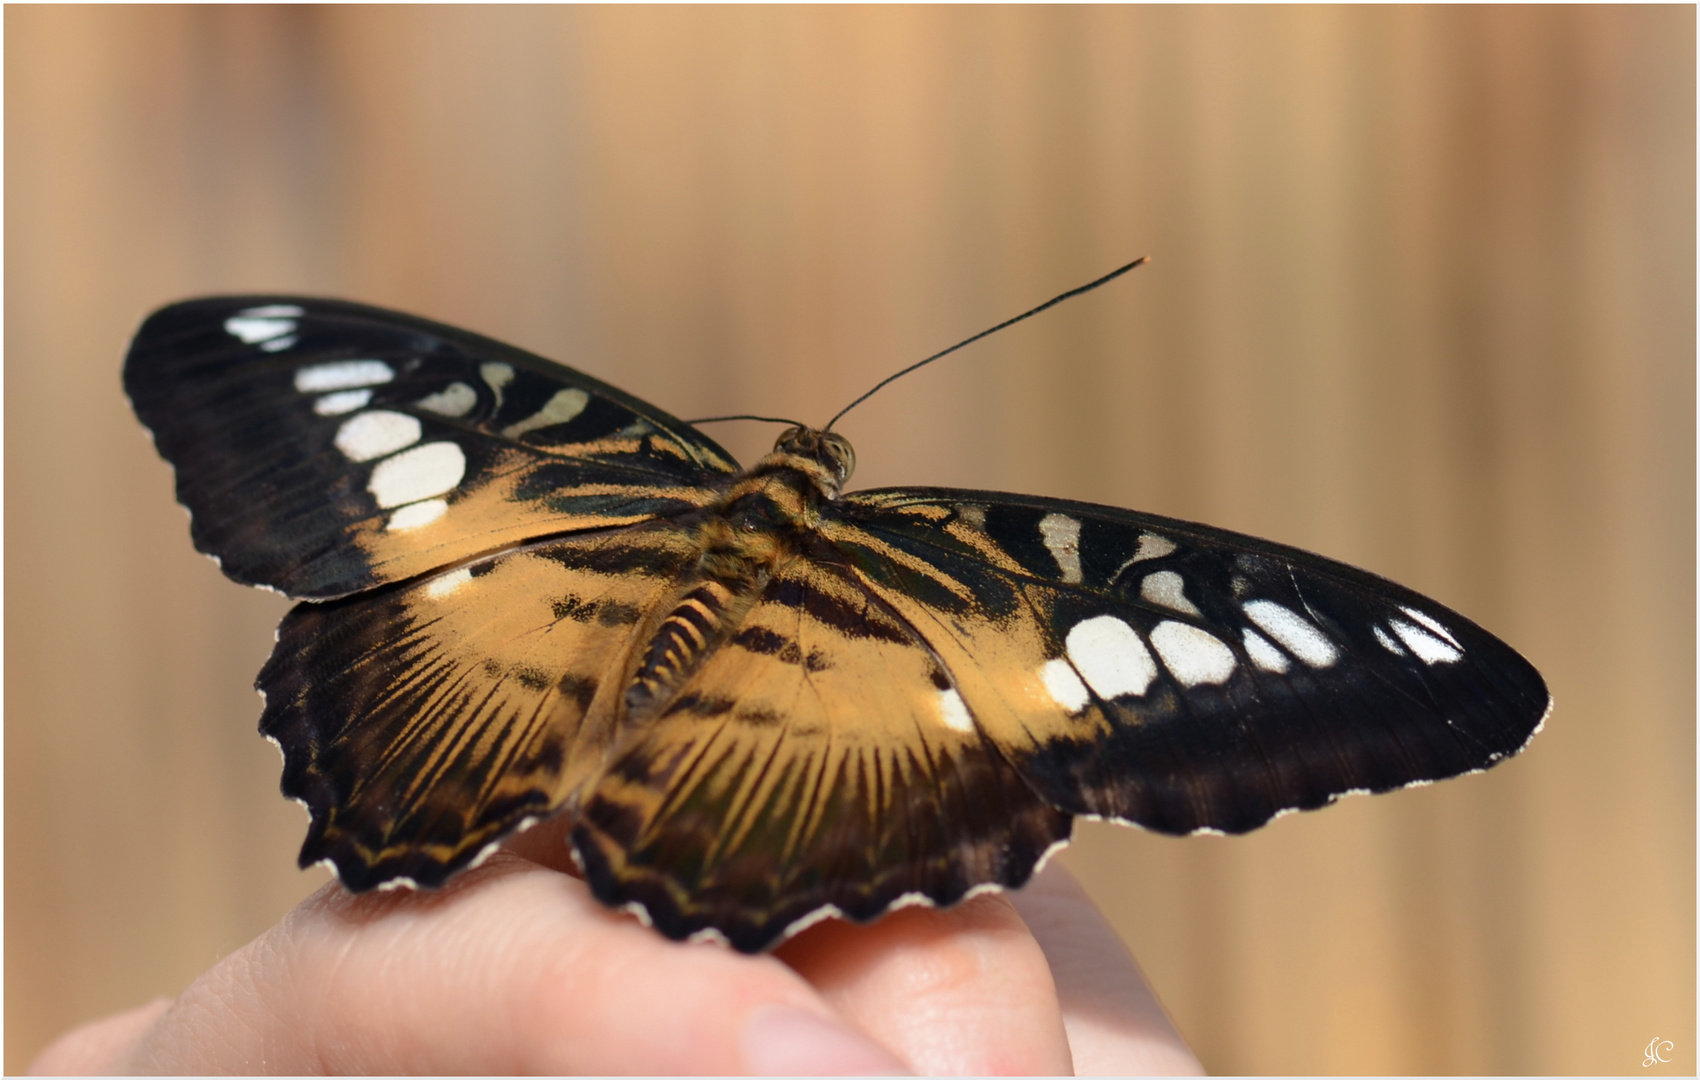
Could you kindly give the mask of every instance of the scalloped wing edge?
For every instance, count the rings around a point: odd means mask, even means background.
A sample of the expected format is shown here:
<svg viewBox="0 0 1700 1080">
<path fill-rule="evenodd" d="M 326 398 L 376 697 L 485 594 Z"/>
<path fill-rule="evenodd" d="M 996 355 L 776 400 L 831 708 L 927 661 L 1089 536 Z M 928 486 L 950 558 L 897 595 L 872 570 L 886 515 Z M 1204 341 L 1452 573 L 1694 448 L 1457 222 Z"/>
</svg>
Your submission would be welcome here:
<svg viewBox="0 0 1700 1080">
<path fill-rule="evenodd" d="M 836 918 L 859 925 L 870 925 L 894 911 L 909 907 L 921 907 L 948 910 L 980 895 L 1016 891 L 1030 883 L 1045 867 L 1052 857 L 1072 844 L 1072 834 L 1052 842 L 1037 858 L 1020 885 L 1010 885 L 999 882 L 985 882 L 969 887 L 959 898 L 943 904 L 925 893 L 916 891 L 902 893 L 862 920 L 851 917 L 835 904 L 824 903 L 790 920 L 755 950 L 743 950 L 718 928 L 704 927 L 680 938 L 673 938 L 658 927 L 646 904 L 635 899 L 613 904 L 597 899 L 613 910 L 632 915 L 643 926 L 685 943 L 712 942 L 739 952 L 760 954 L 768 952 L 817 924 Z M 576 843 L 569 840 L 568 849 L 575 864 L 588 886 L 590 871 Z"/>
</svg>

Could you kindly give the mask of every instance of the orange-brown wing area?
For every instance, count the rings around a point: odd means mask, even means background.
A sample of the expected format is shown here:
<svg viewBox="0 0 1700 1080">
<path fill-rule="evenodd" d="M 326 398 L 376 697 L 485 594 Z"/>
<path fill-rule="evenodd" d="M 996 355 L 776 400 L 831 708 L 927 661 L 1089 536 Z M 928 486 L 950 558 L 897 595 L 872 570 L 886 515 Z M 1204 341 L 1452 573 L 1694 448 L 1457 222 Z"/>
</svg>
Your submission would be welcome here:
<svg viewBox="0 0 1700 1080">
<path fill-rule="evenodd" d="M 586 796 L 572 839 L 593 890 L 607 904 L 640 906 L 657 928 L 675 940 L 714 930 L 741 951 L 760 951 L 824 909 L 860 921 L 871 920 L 905 897 L 942 905 L 956 902 L 978 886 L 1020 886 L 1049 848 L 1069 835 L 1071 818 L 1042 804 L 975 727 L 943 669 L 903 624 L 835 568 L 796 560 L 783 566 L 731 640 L 708 658 L 668 709 L 624 736 L 607 770 Z"/>
<path fill-rule="evenodd" d="M 345 886 L 358 891 L 398 879 L 436 886 L 521 822 L 559 810 L 581 779 L 598 765 L 623 684 L 620 675 L 648 614 L 697 556 L 687 533 L 657 525 L 540 543 L 350 599 L 296 607 L 280 625 L 277 647 L 257 680 L 267 702 L 260 728 L 284 753 L 283 791 L 306 805 L 313 819 L 301 855 L 302 866 L 329 859 Z"/>
</svg>

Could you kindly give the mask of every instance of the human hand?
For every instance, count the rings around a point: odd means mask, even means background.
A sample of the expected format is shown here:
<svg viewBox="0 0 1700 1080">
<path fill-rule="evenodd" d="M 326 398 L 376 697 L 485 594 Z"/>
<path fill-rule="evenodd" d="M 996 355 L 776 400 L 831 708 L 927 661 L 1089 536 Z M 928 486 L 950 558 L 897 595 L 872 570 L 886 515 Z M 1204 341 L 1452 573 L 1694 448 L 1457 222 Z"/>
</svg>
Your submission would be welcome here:
<svg viewBox="0 0 1700 1080">
<path fill-rule="evenodd" d="M 1126 951 L 1071 876 L 1054 864 L 1019 894 L 981 896 L 945 911 L 908 907 L 864 928 L 833 920 L 811 927 L 767 956 L 744 956 L 714 944 L 677 945 L 596 902 L 566 868 L 558 831 L 541 827 L 438 891 L 350 894 L 334 883 L 320 890 L 259 938 L 216 964 L 179 996 L 85 1025 L 64 1035 L 35 1061 L 32 1072 L 305 1073 L 1069 1073 L 1196 1073 L 1200 1066 L 1170 1026 Z"/>
</svg>

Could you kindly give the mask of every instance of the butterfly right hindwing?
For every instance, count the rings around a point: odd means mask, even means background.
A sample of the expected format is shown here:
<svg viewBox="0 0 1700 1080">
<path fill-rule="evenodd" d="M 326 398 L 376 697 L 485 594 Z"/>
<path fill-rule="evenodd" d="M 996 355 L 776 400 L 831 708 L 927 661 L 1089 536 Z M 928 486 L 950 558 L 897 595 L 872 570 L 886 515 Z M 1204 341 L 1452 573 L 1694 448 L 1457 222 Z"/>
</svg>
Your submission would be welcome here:
<svg viewBox="0 0 1700 1080">
<path fill-rule="evenodd" d="M 609 905 L 639 904 L 656 927 L 674 939 L 712 931 L 746 952 L 766 948 L 824 909 L 867 922 L 905 898 L 945 906 L 981 887 L 1020 887 L 1050 849 L 1069 835 L 1071 819 L 1042 801 L 972 722 L 948 677 L 924 643 L 832 561 L 797 558 L 782 567 L 726 643 L 712 653 L 659 716 L 635 720 L 585 801 L 572 837 L 594 894 Z"/>
</svg>

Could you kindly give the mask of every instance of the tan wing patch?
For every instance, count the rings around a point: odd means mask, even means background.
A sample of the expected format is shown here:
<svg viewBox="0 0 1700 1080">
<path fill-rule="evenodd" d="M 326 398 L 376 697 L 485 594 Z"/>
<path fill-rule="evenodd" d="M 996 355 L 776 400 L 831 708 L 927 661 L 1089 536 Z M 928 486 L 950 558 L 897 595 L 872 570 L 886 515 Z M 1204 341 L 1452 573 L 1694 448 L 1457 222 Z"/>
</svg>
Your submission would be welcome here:
<svg viewBox="0 0 1700 1080">
<path fill-rule="evenodd" d="M 712 927 L 746 952 L 766 948 L 800 920 L 828 906 L 856 920 L 872 919 L 906 894 L 948 905 L 980 885 L 1021 885 L 1049 846 L 1068 835 L 1069 818 L 1041 804 L 975 727 L 958 692 L 923 645 L 846 576 L 798 561 L 784 567 L 730 641 L 704 663 L 670 707 L 623 742 L 585 803 L 574 838 L 593 888 L 606 903 L 639 903 L 662 932 L 679 939 Z"/>
<path fill-rule="evenodd" d="M 412 448 L 372 466 L 368 489 L 379 512 L 350 527 L 350 539 L 365 555 L 380 580 L 398 580 L 553 532 L 586 531 L 629 525 L 655 517 L 660 509 L 705 505 L 719 495 L 712 488 L 660 484 L 650 477 L 634 483 L 575 483 L 567 497 L 541 498 L 527 489 L 538 485 L 539 474 L 556 465 L 528 449 L 501 450 L 485 468 L 456 468 L 453 454 L 428 455 L 424 452 L 440 447 L 459 453 L 456 443 L 446 440 Z"/>
<path fill-rule="evenodd" d="M 972 580 L 953 576 L 949 566 L 925 561 L 852 524 L 830 520 L 821 530 L 833 542 L 874 554 L 902 573 L 892 581 L 864 574 L 858 582 L 913 628 L 944 665 L 973 711 L 978 726 L 999 745 L 1023 753 L 1054 739 L 1087 740 L 1108 731 L 1110 722 L 1084 690 L 1084 681 L 1046 629 L 1054 624 L 1051 590 L 1023 587 L 1018 580 L 1002 579 L 1007 611 L 999 615 L 981 602 L 988 574 L 1021 567 L 969 520 L 952 521 L 948 533 L 979 558 L 951 560 L 953 565 L 973 572 Z M 988 550 L 998 551 L 995 558 L 983 555 Z"/>
<path fill-rule="evenodd" d="M 347 885 L 358 890 L 397 875 L 425 885 L 440 881 L 521 820 L 555 812 L 599 759 L 622 686 L 620 675 L 650 611 L 697 554 L 686 535 L 664 527 L 649 528 L 536 544 L 399 587 L 342 602 L 297 607 L 280 627 L 279 644 L 259 681 L 268 698 L 262 729 L 285 753 L 284 791 L 305 802 L 313 816 L 302 863 L 330 859 Z"/>
</svg>

